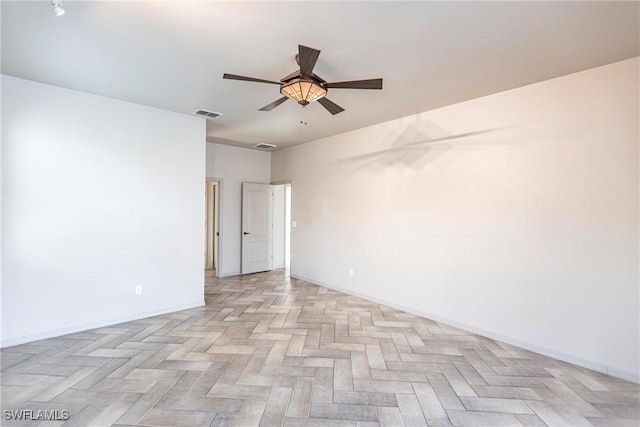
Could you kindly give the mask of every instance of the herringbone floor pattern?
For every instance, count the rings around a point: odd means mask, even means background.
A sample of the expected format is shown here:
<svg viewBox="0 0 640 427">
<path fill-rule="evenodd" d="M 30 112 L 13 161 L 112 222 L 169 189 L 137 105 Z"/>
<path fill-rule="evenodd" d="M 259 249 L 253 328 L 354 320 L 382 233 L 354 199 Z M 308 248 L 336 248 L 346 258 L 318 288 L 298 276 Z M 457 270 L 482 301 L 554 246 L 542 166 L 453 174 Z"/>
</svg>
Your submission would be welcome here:
<svg viewBox="0 0 640 427">
<path fill-rule="evenodd" d="M 4 421 L 3 425 L 126 426 L 356 426 L 493 425 L 508 426 L 531 425 L 608 426 L 638 425 L 640 418 L 640 386 L 606 376 L 351 296 L 292 279 L 281 271 L 222 279 L 208 278 L 206 289 L 207 306 L 13 347 L 2 351 L 2 409 L 69 410 L 68 421 Z"/>
</svg>

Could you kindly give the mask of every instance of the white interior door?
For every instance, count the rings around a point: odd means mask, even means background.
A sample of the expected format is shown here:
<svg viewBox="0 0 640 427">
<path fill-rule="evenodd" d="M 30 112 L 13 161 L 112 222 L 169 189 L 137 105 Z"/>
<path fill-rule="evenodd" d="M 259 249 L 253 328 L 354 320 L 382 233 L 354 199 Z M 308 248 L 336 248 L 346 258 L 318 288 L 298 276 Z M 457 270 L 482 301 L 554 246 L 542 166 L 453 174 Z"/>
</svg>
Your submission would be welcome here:
<svg viewBox="0 0 640 427">
<path fill-rule="evenodd" d="M 272 249 L 272 224 L 273 186 L 268 184 L 242 183 L 242 274 L 273 270 Z"/>
</svg>

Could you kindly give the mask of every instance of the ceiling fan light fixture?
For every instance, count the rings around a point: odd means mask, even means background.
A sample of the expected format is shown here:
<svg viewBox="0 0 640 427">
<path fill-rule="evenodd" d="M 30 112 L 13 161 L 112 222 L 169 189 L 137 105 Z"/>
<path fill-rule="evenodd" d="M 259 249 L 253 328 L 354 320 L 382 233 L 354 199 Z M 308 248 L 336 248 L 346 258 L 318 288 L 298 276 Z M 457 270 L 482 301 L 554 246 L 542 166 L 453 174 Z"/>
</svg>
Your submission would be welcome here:
<svg viewBox="0 0 640 427">
<path fill-rule="evenodd" d="M 299 66 L 299 70 L 292 73 L 283 78 L 279 82 L 226 73 L 223 74 L 223 79 L 246 81 L 279 85 L 282 97 L 262 107 L 258 111 L 271 111 L 289 99 L 293 100 L 304 107 L 312 102 L 316 101 L 330 113 L 335 115 L 346 110 L 330 100 L 326 96 L 329 88 L 346 89 L 382 89 L 382 78 L 361 80 L 333 82 L 327 82 L 313 73 L 320 51 L 298 44 L 298 54 L 295 59 Z"/>
<path fill-rule="evenodd" d="M 295 101 L 303 106 L 322 98 L 326 97 L 327 90 L 317 83 L 309 79 L 299 78 L 282 85 L 280 90 L 281 94 Z"/>
</svg>

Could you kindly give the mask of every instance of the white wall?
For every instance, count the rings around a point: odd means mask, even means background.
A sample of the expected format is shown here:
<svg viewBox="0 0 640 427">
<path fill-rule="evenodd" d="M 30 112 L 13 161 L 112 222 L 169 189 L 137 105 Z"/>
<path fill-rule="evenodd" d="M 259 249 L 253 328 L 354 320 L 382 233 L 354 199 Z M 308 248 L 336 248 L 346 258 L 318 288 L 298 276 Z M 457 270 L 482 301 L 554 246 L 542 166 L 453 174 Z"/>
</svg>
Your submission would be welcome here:
<svg viewBox="0 0 640 427">
<path fill-rule="evenodd" d="M 221 277 L 241 274 L 241 186 L 242 182 L 265 183 L 270 183 L 271 153 L 213 143 L 206 143 L 206 178 L 222 180 L 219 196 L 221 209 L 219 246 L 220 254 L 220 270 L 217 274 Z"/>
<path fill-rule="evenodd" d="M 358 294 L 516 344 L 626 378 L 639 380 L 638 201 L 639 144 L 638 65 L 637 58 L 320 140 L 272 153 L 272 181 L 293 180 L 293 198 L 292 275 Z M 494 131 L 430 144 L 423 141 L 489 129 Z M 347 276 L 352 266 L 356 276 Z"/>
<path fill-rule="evenodd" d="M 205 153 L 205 122 L 201 119 L 2 75 L 2 225 L 4 232 L 2 243 L 2 345 L 7 346 L 36 339 L 204 304 L 203 256 Z M 143 285 L 143 295 L 135 295 L 135 285 Z"/>
</svg>

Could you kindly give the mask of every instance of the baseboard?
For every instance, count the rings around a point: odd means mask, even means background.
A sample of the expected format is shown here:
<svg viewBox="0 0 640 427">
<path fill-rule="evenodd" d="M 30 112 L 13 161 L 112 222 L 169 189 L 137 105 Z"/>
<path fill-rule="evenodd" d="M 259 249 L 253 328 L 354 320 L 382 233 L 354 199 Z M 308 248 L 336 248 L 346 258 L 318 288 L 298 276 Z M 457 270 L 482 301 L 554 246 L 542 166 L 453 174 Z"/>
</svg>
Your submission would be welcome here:
<svg viewBox="0 0 640 427">
<path fill-rule="evenodd" d="M 119 317 L 101 321 L 83 324 L 65 328 L 42 332 L 37 334 L 23 336 L 0 341 L 0 348 L 5 348 L 27 343 L 44 339 L 52 338 L 74 333 L 115 325 L 121 323 L 138 320 L 146 318 L 175 312 L 205 306 L 204 300 L 201 301 L 170 307 L 160 310 Z"/>
<path fill-rule="evenodd" d="M 599 372 L 618 378 L 636 383 L 640 383 L 640 374 L 624 370 L 600 363 L 543 347 L 508 336 L 479 328 L 409 307 L 389 302 L 364 294 L 328 284 L 319 282 L 312 279 L 297 275 L 290 274 L 291 278 L 305 281 L 313 284 L 331 289 L 384 305 L 431 320 L 514 346 L 546 356 Z"/>
<path fill-rule="evenodd" d="M 218 276 L 218 278 L 222 278 L 234 276 L 240 276 L 241 274 L 241 272 L 237 271 L 239 272 L 225 273 L 220 273 Z"/>
</svg>

